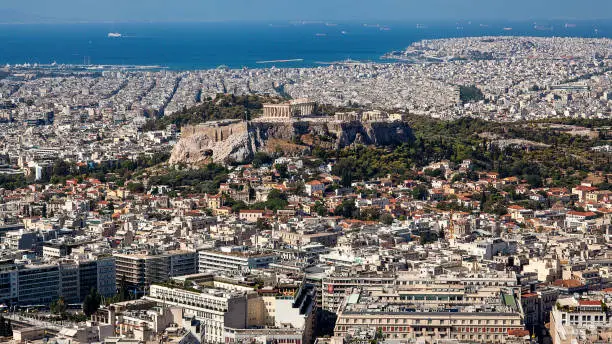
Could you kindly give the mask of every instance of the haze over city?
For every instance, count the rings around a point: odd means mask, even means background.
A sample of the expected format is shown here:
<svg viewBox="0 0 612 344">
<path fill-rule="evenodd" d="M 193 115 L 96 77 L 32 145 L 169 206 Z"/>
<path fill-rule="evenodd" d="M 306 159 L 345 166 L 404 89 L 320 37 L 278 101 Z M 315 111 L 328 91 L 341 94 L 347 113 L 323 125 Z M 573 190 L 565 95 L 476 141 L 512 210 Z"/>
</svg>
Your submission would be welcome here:
<svg viewBox="0 0 612 344">
<path fill-rule="evenodd" d="M 542 19 L 566 19 L 581 20 L 610 18 L 612 11 L 612 2 L 605 0 L 559 0 L 555 1 L 539 0 L 494 1 L 486 0 L 376 0 L 313 0 L 309 1 L 291 0 L 178 0 L 174 1 L 158 0 L 132 0 L 128 1 L 114 0 L 97 1 L 93 0 L 28 0 L 24 1 L 6 0 L 0 4 L 0 22 L 21 21 L 33 22 L 56 21 L 74 22 L 127 21 L 224 21 L 228 20 L 243 21 L 264 20 L 268 21 L 285 20 L 388 20 L 519 20 Z"/>
</svg>

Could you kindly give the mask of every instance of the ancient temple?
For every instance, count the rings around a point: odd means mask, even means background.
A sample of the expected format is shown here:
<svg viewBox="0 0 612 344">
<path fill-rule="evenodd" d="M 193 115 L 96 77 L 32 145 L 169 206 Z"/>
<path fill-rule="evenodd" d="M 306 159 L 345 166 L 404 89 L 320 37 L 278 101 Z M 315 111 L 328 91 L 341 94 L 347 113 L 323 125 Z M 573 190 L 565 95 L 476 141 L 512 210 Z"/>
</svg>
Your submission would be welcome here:
<svg viewBox="0 0 612 344">
<path fill-rule="evenodd" d="M 288 102 L 277 104 L 264 104 L 263 106 L 264 110 L 263 117 L 268 118 L 288 118 L 304 116 L 308 116 L 314 114 L 316 106 L 316 103 L 307 99 L 296 99 Z"/>
</svg>

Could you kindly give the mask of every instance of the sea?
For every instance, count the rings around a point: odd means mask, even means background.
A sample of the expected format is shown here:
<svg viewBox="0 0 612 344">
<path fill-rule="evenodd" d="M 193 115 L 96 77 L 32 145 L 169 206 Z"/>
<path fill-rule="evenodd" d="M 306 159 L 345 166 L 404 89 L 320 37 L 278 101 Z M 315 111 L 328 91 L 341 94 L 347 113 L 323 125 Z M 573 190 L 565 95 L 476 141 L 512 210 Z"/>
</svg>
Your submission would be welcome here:
<svg viewBox="0 0 612 344">
<path fill-rule="evenodd" d="M 298 67 L 313 67 L 346 60 L 382 62 L 381 56 L 387 52 L 402 50 L 414 42 L 425 39 L 482 36 L 503 36 L 612 37 L 612 21 L 558 21 L 490 22 L 474 21 L 430 22 L 341 22 L 310 21 L 282 22 L 201 22 L 179 23 L 91 23 L 69 24 L 0 24 L 0 66 L 19 64 L 82 64 L 105 65 L 158 66 L 173 70 L 209 69 L 224 66 L 231 68 Z M 108 33 L 119 33 L 122 37 L 109 37 Z"/>
</svg>

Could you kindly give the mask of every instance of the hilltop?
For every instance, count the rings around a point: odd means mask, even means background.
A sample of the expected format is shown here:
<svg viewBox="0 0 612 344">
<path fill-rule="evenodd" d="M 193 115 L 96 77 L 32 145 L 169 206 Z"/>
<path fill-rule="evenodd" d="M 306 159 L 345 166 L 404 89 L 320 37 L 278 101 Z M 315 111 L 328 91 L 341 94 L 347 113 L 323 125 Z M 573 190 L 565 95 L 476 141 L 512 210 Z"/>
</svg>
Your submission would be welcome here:
<svg viewBox="0 0 612 344">
<path fill-rule="evenodd" d="M 200 164 L 212 161 L 229 163 L 240 162 L 248 162 L 259 151 L 292 155 L 308 153 L 316 147 L 328 150 L 334 150 L 357 144 L 384 146 L 397 145 L 413 139 L 412 131 L 405 122 L 362 122 L 356 121 L 344 122 L 320 118 L 318 119 L 285 121 L 287 122 L 229 120 L 225 121 L 217 121 L 183 127 L 180 140 L 173 148 L 170 163 Z"/>
</svg>

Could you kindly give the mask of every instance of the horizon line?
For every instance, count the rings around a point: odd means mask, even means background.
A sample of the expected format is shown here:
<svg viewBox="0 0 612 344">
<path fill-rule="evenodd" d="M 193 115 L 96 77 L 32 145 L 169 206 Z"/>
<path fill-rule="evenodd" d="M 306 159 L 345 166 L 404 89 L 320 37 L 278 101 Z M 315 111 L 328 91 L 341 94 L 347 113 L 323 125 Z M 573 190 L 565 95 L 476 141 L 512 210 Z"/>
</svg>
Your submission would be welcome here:
<svg viewBox="0 0 612 344">
<path fill-rule="evenodd" d="M 535 18 L 510 19 L 494 18 L 432 18 L 418 20 L 417 18 L 405 19 L 302 19 L 221 19 L 197 20 L 193 19 L 177 20 L 174 19 L 170 20 L 62 20 L 54 19 L 26 21 L 0 21 L 0 25 L 42 25 L 91 24 L 168 24 L 191 23 L 288 23 L 303 23 L 303 25 L 338 23 L 374 23 L 378 22 L 399 23 L 420 23 L 443 22 L 505 22 L 509 23 L 516 22 L 549 21 L 572 21 L 581 22 L 612 21 L 612 17 L 608 18 L 591 18 L 587 19 L 583 18 L 559 17 L 553 18 Z"/>
</svg>

